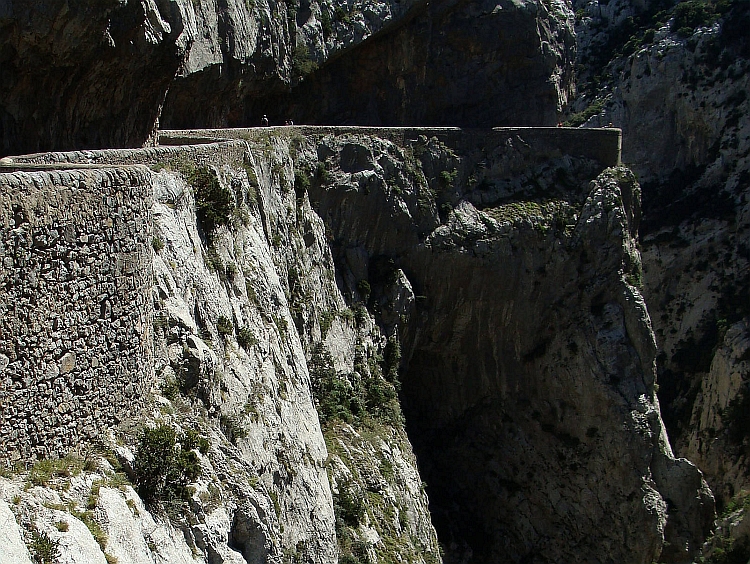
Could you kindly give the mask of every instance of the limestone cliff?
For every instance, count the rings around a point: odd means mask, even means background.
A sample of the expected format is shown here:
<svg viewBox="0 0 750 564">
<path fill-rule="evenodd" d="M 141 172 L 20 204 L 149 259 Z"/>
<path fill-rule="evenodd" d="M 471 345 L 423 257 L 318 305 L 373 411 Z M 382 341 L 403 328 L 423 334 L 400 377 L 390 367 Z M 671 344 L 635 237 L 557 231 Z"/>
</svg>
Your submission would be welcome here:
<svg viewBox="0 0 750 564">
<path fill-rule="evenodd" d="M 691 459 L 705 471 L 723 514 L 715 534 L 703 553 L 708 562 L 745 561 L 750 554 L 746 515 L 748 478 L 747 449 L 747 385 L 748 259 L 745 239 L 750 168 L 748 160 L 748 82 L 747 3 L 737 2 L 617 2 L 604 5 L 579 3 L 576 14 L 582 80 L 575 108 L 582 112 L 572 118 L 593 125 L 611 122 L 624 129 L 623 158 L 637 171 L 643 183 L 644 219 L 642 226 L 644 294 L 648 302 L 660 351 L 657 356 L 659 393 L 665 421 L 678 453 Z"/>
<path fill-rule="evenodd" d="M 443 541 L 446 562 L 612 560 L 628 562 L 690 561 L 714 515 L 712 497 L 695 466 L 671 454 L 654 393 L 655 343 L 638 285 L 639 186 L 627 168 L 602 169 L 617 162 L 618 132 L 517 129 L 495 131 L 286 128 L 217 132 L 181 132 L 163 136 L 164 144 L 220 136 L 236 139 L 185 147 L 47 154 L 14 158 L 5 170 L 37 166 L 36 174 L 65 179 L 55 167 L 149 164 L 153 191 L 154 369 L 146 412 L 103 431 L 97 449 L 51 466 L 40 464 L 2 479 L 2 495 L 34 551 L 57 549 L 69 561 L 117 561 L 292 562 L 440 562 L 437 538 Z M 144 429 L 160 425 L 175 430 L 180 446 L 200 467 L 168 503 L 151 498 L 138 471 L 148 450 Z M 609 158 L 596 152 L 611 144 L 616 149 Z"/>
<path fill-rule="evenodd" d="M 644 219 L 642 227 L 644 291 L 658 340 L 659 394 L 667 425 L 678 452 L 701 465 L 723 504 L 748 485 L 748 469 L 744 446 L 748 430 L 745 416 L 747 375 L 748 257 L 744 235 L 749 227 L 747 201 L 750 188 L 748 85 L 748 3 L 732 2 L 635 3 L 623 2 L 600 6 L 581 3 L 577 19 L 582 54 L 590 44 L 606 45 L 611 60 L 588 58 L 584 78 L 598 77 L 582 84 L 578 109 L 591 108 L 589 126 L 611 122 L 624 129 L 623 158 L 638 174 L 644 186 Z"/>
</svg>

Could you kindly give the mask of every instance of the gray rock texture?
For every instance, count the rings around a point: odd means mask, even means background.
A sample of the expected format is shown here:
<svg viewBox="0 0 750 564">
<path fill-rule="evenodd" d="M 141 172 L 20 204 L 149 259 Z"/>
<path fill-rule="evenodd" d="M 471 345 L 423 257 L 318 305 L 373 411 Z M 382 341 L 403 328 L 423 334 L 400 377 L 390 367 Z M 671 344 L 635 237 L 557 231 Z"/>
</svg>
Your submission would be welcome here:
<svg viewBox="0 0 750 564">
<path fill-rule="evenodd" d="M 8 505 L 5 501 L 0 501 L 0 535 L 0 544 L 3 548 L 0 560 L 3 564 L 31 564 L 31 559 L 19 529 L 15 518 Z"/>
<path fill-rule="evenodd" d="M 746 444 L 749 428 L 741 414 L 747 410 L 747 373 L 744 354 L 748 319 L 748 256 L 745 240 L 748 223 L 747 202 L 750 176 L 748 103 L 747 98 L 750 51 L 746 32 L 750 17 L 746 2 L 709 5 L 693 19 L 684 17 L 686 3 L 675 6 L 658 2 L 621 2 L 607 4 L 579 3 L 577 25 L 580 54 L 589 53 L 585 78 L 596 75 L 602 80 L 579 84 L 578 110 L 596 101 L 603 102 L 586 124 L 594 126 L 611 123 L 624 129 L 623 159 L 638 174 L 643 186 L 644 217 L 641 229 L 642 238 L 644 295 L 649 305 L 658 344 L 659 393 L 665 420 L 678 454 L 690 458 L 703 469 L 722 505 L 749 486 Z M 609 55 L 596 61 L 594 44 Z"/>
</svg>

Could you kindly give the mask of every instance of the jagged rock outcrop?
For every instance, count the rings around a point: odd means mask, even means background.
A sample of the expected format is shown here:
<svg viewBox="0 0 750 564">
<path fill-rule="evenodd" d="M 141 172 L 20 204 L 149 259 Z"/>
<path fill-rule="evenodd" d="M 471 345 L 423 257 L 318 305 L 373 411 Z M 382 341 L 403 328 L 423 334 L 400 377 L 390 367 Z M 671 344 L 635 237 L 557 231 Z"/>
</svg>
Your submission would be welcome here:
<svg viewBox="0 0 750 564">
<path fill-rule="evenodd" d="M 748 337 L 748 251 L 743 239 L 749 227 L 747 202 L 750 185 L 748 88 L 749 46 L 746 31 L 750 16 L 746 2 L 711 3 L 687 2 L 672 8 L 672 3 L 654 2 L 638 3 L 622 2 L 602 8 L 594 4 L 579 5 L 578 21 L 581 54 L 589 53 L 588 78 L 598 74 L 602 83 L 578 86 L 585 92 L 578 109 L 590 104 L 599 112 L 587 122 L 594 126 L 610 122 L 624 129 L 623 158 L 638 174 L 644 186 L 644 220 L 642 226 L 644 294 L 648 303 L 660 351 L 658 356 L 660 395 L 665 420 L 678 453 L 696 462 L 706 474 L 722 505 L 748 485 L 748 468 L 744 445 L 750 430 L 743 415 L 748 397 L 744 347 Z M 611 59 L 594 60 L 593 44 L 604 45 Z"/>
<path fill-rule="evenodd" d="M 335 240 L 345 247 L 364 247 L 372 258 L 386 254 L 405 272 L 418 299 L 403 340 L 406 359 L 403 398 L 408 426 L 430 492 L 433 517 L 447 550 L 447 561 L 557 561 L 610 558 L 623 561 L 687 561 L 699 548 L 714 514 L 711 494 L 692 463 L 672 458 L 653 393 L 655 345 L 644 303 L 635 286 L 639 264 L 635 241 L 639 214 L 637 185 L 624 169 L 605 172 L 588 187 L 589 163 L 564 158 L 536 168 L 526 162 L 526 175 L 515 175 L 512 170 L 524 162 L 522 137 L 508 140 L 510 150 L 457 155 L 435 139 L 418 141 L 410 148 L 422 176 L 415 179 L 412 190 L 402 193 L 391 187 L 396 176 L 389 149 L 347 138 L 322 143 L 317 154 L 335 171 L 332 181 L 311 193 Z M 665 536 L 671 549 L 661 551 Z"/>
</svg>

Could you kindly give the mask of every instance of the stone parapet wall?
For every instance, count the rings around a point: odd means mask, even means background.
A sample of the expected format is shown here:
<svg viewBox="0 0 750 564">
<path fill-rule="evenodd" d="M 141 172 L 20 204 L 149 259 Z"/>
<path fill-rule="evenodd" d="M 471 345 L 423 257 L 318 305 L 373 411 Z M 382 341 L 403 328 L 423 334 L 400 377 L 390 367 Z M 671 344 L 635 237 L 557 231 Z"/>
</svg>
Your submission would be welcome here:
<svg viewBox="0 0 750 564">
<path fill-rule="evenodd" d="M 106 165 L 174 165 L 187 160 L 202 164 L 210 163 L 217 166 L 227 163 L 242 162 L 248 146 L 244 141 L 236 139 L 223 141 L 213 138 L 202 144 L 179 146 L 166 146 L 129 149 L 94 150 L 42 153 L 10 157 L 6 164 L 0 163 L 0 173 L 4 170 L 13 170 L 13 166 L 27 169 L 33 165 L 52 170 L 67 166 L 78 167 L 82 165 L 87 167 Z"/>
<path fill-rule="evenodd" d="M 420 136 L 435 137 L 454 147 L 489 146 L 501 144 L 508 139 L 519 139 L 541 157 L 548 157 L 556 153 L 596 160 L 606 167 L 621 165 L 622 131 L 615 128 L 516 127 L 504 127 L 488 129 L 472 129 L 453 127 L 378 127 L 356 126 L 302 126 L 296 126 L 160 131 L 159 143 L 163 145 L 184 145 L 192 143 L 209 143 L 217 140 L 242 139 L 258 140 L 269 135 L 301 135 L 307 137 L 352 134 L 367 135 L 387 139 L 400 145 L 415 140 Z"/>
<path fill-rule="evenodd" d="M 152 315 L 151 215 L 152 194 L 147 167 L 122 167 L 90 169 L 0 172 L 0 459 L 10 460 L 62 456 L 73 446 L 95 440 L 105 427 L 115 423 L 138 408 L 150 386 L 153 372 L 151 323 Z"/>
</svg>

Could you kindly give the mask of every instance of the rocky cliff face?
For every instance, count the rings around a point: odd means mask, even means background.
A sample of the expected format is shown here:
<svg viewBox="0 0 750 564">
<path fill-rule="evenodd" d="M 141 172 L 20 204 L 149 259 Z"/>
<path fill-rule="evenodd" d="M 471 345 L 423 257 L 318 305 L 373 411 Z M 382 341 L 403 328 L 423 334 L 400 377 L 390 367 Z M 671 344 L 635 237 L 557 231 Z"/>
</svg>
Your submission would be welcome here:
<svg viewBox="0 0 750 564">
<path fill-rule="evenodd" d="M 374 562 L 405 558 L 418 562 L 441 561 L 417 465 L 403 426 L 392 383 L 386 380 L 381 366 L 386 340 L 365 309 L 352 310 L 336 284 L 337 274 L 323 226 L 304 196 L 294 191 L 296 153 L 302 150 L 298 138 L 266 138 L 247 153 L 243 142 L 227 151 L 164 149 L 147 152 L 93 152 L 41 156 L 41 161 L 149 162 L 158 173 L 153 173 L 155 352 L 157 372 L 144 417 L 146 426 L 167 425 L 181 435 L 196 431 L 210 446 L 199 458 L 201 472 L 186 499 L 146 499 L 136 471 L 146 451 L 140 438 L 143 421 L 127 420 L 93 449 L 46 467 L 44 463 L 3 483 L 3 499 L 10 505 L 35 556 L 48 549 L 70 562 L 102 562 L 116 558 L 118 562 L 336 562 L 340 557 Z M 195 172 L 201 169 L 231 194 L 235 208 L 227 226 L 210 229 L 196 217 L 196 196 L 206 178 Z M 361 390 L 361 410 L 347 407 L 344 415 L 333 409 L 349 404 L 325 393 L 335 382 L 351 382 Z M 398 364 L 391 360 L 390 379 L 396 379 Z"/>
<path fill-rule="evenodd" d="M 264 113 L 279 124 L 289 119 L 310 123 L 497 125 L 553 125 L 571 90 L 571 68 L 575 50 L 571 13 L 565 2 L 483 3 L 444 0 L 429 3 L 419 0 L 364 2 L 289 0 L 230 0 L 220 5 L 206 1 L 109 0 L 105 2 L 35 2 L 15 0 L 0 7 L 0 61 L 4 70 L 0 83 L 0 150 L 4 155 L 38 151 L 140 146 L 151 142 L 161 118 L 162 127 L 214 127 L 259 125 Z"/>
<path fill-rule="evenodd" d="M 182 31 L 181 20 L 165 21 L 154 2 L 129 2 L 113 0 L 92 3 L 59 1 L 40 2 L 16 0 L 4 3 L 0 9 L 0 62 L 3 70 L 0 80 L 0 153 L 5 154 L 69 148 L 94 148 L 139 146 L 153 139 L 166 90 L 185 55 L 186 43 L 178 40 Z"/>
<path fill-rule="evenodd" d="M 565 2 L 470 2 L 450 0 L 427 3 L 414 11 L 414 17 L 358 46 L 349 53 L 328 62 L 281 98 L 276 93 L 247 102 L 254 114 L 267 113 L 279 123 L 291 118 L 298 123 L 396 125 L 445 125 L 475 127 L 531 125 L 554 125 L 572 87 L 572 65 L 575 53 L 571 11 Z"/>
<path fill-rule="evenodd" d="M 419 141 L 410 148 L 425 178 L 417 177 L 413 191 L 402 193 L 388 187 L 393 168 L 377 148 L 347 138 L 319 149 L 319 156 L 340 155 L 341 176 L 312 199 L 320 199 L 320 213 L 342 245 L 364 248 L 374 261 L 370 276 L 381 277 L 383 254 L 405 273 L 418 302 L 405 313 L 410 324 L 400 327 L 408 362 L 404 373 L 403 398 L 409 431 L 431 492 L 431 509 L 449 561 L 562 561 L 585 558 L 631 561 L 683 560 L 695 553 L 712 517 L 712 499 L 692 464 L 671 458 L 652 395 L 655 347 L 643 301 L 633 285 L 639 265 L 634 239 L 639 215 L 637 185 L 624 169 L 609 171 L 588 186 L 591 163 L 566 160 L 548 162 L 536 168 L 523 158 L 522 137 L 499 144 L 512 149 L 458 156 L 436 139 Z M 670 500 L 670 518 L 660 509 L 657 491 Z M 692 472 L 691 493 L 673 491 Z M 392 285 L 403 287 L 397 272 L 390 275 Z M 393 226 L 386 235 L 378 228 L 387 222 Z M 620 422 L 610 427 L 607 412 Z M 664 537 L 672 549 L 661 552 Z M 352 186 L 342 193 L 341 180 Z M 517 175 L 522 162 L 527 174 Z"/>
<path fill-rule="evenodd" d="M 667 425 L 678 452 L 701 465 L 723 505 L 748 486 L 748 469 L 745 451 L 748 429 L 746 416 L 748 291 L 746 234 L 750 163 L 748 159 L 748 43 L 746 31 L 750 19 L 746 2 L 685 2 L 674 6 L 657 2 L 636 3 L 624 2 L 602 6 L 581 3 L 577 15 L 579 36 L 585 44 L 609 45 L 610 60 L 585 59 L 588 82 L 583 85 L 577 109 L 591 108 L 583 117 L 592 115 L 587 124 L 613 123 L 624 128 L 623 160 L 631 165 L 643 182 L 644 220 L 642 226 L 644 292 L 653 321 L 658 344 L 659 394 Z"/>
</svg>

